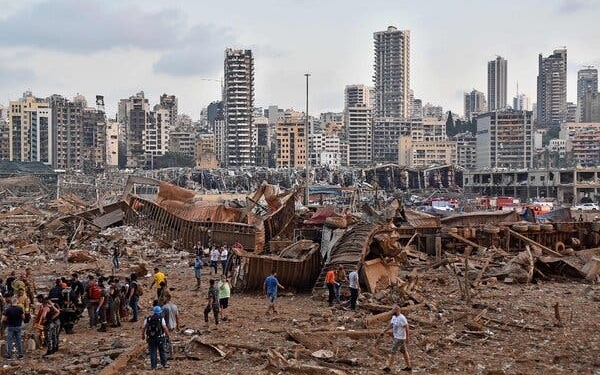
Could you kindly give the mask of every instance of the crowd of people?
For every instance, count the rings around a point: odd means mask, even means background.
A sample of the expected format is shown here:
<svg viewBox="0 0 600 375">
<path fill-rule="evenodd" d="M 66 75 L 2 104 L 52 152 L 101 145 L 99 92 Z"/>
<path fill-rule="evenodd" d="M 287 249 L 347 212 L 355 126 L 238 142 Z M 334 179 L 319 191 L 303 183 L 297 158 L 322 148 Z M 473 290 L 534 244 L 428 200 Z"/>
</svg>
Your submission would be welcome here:
<svg viewBox="0 0 600 375">
<path fill-rule="evenodd" d="M 73 273 L 70 278 L 64 277 L 56 278 L 52 287 L 46 295 L 37 293 L 36 284 L 29 267 L 18 278 L 14 270 L 4 282 L 0 278 L 0 292 L 4 303 L 0 305 L 2 312 L 2 332 L 6 331 L 7 350 L 5 359 L 23 358 L 23 326 L 29 323 L 39 340 L 46 348 L 45 356 L 50 356 L 59 350 L 59 336 L 61 332 L 72 333 L 75 325 L 82 315 L 83 311 L 87 309 L 88 325 L 100 332 L 107 332 L 112 327 L 120 327 L 125 322 L 137 323 L 140 319 L 140 298 L 144 293 L 144 287 L 134 272 L 124 279 L 114 275 L 114 270 L 120 267 L 121 250 L 117 247 L 112 252 L 113 276 L 88 275 L 83 281 L 77 273 Z M 149 289 L 155 288 L 156 297 L 153 301 L 151 314 L 143 319 L 142 338 L 147 342 L 151 368 L 156 370 L 158 363 L 166 369 L 169 357 L 173 355 L 172 334 L 181 329 L 179 309 L 173 301 L 166 274 L 156 266 Z M 227 313 L 231 296 L 232 287 L 229 281 L 229 272 L 232 267 L 231 254 L 240 244 L 236 243 L 231 248 L 227 246 L 204 248 L 199 244 L 194 247 L 195 257 L 193 268 L 196 281 L 195 289 L 199 291 L 202 286 L 203 269 L 206 263 L 210 266 L 210 277 L 206 293 L 206 304 L 203 311 L 206 328 L 213 319 L 215 326 L 229 319 Z M 360 288 L 358 272 L 360 265 L 347 274 L 343 266 L 326 269 L 325 284 L 328 290 L 328 305 L 339 304 L 348 304 L 350 310 L 356 311 Z M 395 360 L 395 355 L 398 351 L 403 354 L 406 364 L 405 370 L 412 370 L 407 348 L 409 337 L 408 321 L 397 307 L 389 324 L 392 334 L 391 352 L 387 366 L 382 370 L 389 372 Z M 278 291 L 284 289 L 277 276 L 276 269 L 264 279 L 263 290 L 267 299 L 267 315 L 278 313 L 277 306 Z M 350 296 L 347 302 L 341 300 L 346 286 Z"/>
</svg>

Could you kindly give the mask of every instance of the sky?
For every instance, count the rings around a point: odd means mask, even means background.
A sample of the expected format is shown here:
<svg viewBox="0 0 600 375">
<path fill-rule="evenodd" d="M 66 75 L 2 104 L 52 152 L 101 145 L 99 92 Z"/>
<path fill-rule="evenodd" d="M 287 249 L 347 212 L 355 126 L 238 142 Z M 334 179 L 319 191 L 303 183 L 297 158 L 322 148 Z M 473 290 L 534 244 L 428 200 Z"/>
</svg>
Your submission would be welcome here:
<svg viewBox="0 0 600 375">
<path fill-rule="evenodd" d="M 6 105 L 28 89 L 41 98 L 56 93 L 71 98 L 80 92 L 90 101 L 98 94 L 104 95 L 108 114 L 113 118 L 118 100 L 143 90 L 153 105 L 162 93 L 176 94 L 181 112 L 198 119 L 202 107 L 219 98 L 225 48 L 251 48 L 255 58 L 255 106 L 303 109 L 305 105 L 305 73 L 310 73 L 309 112 L 315 115 L 322 111 L 343 111 L 344 87 L 349 84 L 372 84 L 373 66 L 373 32 L 384 30 L 390 25 L 411 31 L 411 85 L 416 97 L 462 114 L 464 92 L 474 89 L 487 93 L 487 62 L 499 55 L 508 60 L 508 100 L 511 104 L 517 86 L 535 102 L 538 54 L 549 55 L 556 48 L 566 46 L 568 50 L 568 101 L 576 101 L 576 71 L 588 65 L 600 66 L 600 1 L 596 0 L 290 0 L 142 0 L 0 0 L 0 104 Z"/>
</svg>

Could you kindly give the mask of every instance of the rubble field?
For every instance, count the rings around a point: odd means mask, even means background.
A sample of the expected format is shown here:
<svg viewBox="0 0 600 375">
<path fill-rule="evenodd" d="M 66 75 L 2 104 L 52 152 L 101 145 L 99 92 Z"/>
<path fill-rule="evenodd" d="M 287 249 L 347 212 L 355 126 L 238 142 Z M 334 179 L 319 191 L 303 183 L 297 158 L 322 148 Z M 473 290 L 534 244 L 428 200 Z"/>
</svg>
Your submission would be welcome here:
<svg viewBox="0 0 600 375">
<path fill-rule="evenodd" d="M 401 271 L 400 279 L 406 282 L 372 294 L 362 293 L 357 313 L 343 309 L 343 304 L 330 308 L 320 293 L 308 294 L 280 293 L 278 316 L 265 316 L 267 301 L 262 295 L 233 293 L 227 314 L 230 319 L 216 326 L 211 322 L 206 328 L 202 315 L 210 271 L 206 266 L 203 271 L 203 288 L 196 292 L 190 254 L 146 245 L 143 251 L 135 244 L 122 259 L 122 276 L 144 264 L 149 269 L 157 265 L 166 272 L 174 301 L 181 310 L 182 331 L 174 334 L 175 353 L 168 370 L 161 371 L 171 374 L 379 374 L 388 356 L 391 339 L 388 335 L 380 336 L 390 316 L 385 313 L 395 302 L 404 306 L 412 334 L 409 350 L 413 360 L 413 372 L 428 374 L 600 374 L 600 331 L 599 326 L 600 286 L 559 278 L 533 284 L 508 284 L 489 278 L 470 290 L 467 303 L 458 277 L 445 266 L 436 267 L 438 262 L 427 259 L 413 261 Z M 4 362 L 0 374 L 137 374 L 150 372 L 145 343 L 141 339 L 141 323 L 124 322 L 122 328 L 111 328 L 104 334 L 88 327 L 85 312 L 72 335 L 61 334 L 60 352 L 48 358 L 42 358 L 43 347 L 26 353 L 25 360 Z M 54 276 L 67 275 L 76 269 L 110 275 L 110 256 L 94 253 L 94 263 L 67 263 L 51 257 L 34 269 L 38 290 L 48 289 Z M 141 316 L 148 316 L 155 292 L 148 289 L 152 279 L 149 274 L 142 282 L 146 288 L 141 300 Z M 19 270 L 26 264 L 36 264 L 36 256 L 15 256 L 3 273 L 12 268 Z M 397 364 L 399 370 L 403 365 L 400 355 Z M 411 298 L 404 298 L 409 286 Z"/>
</svg>

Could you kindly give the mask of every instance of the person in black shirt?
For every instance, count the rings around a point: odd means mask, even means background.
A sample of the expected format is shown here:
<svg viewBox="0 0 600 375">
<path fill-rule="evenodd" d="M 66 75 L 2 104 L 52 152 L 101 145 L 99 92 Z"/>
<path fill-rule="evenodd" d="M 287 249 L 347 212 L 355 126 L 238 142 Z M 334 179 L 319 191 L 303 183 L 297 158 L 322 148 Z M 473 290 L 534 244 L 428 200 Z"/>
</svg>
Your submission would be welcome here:
<svg viewBox="0 0 600 375">
<path fill-rule="evenodd" d="M 50 290 L 48 294 L 49 299 L 56 305 L 58 306 L 62 306 L 62 289 L 63 289 L 61 285 L 62 284 L 62 280 L 58 277 L 55 281 L 55 286 L 51 289 Z"/>
<path fill-rule="evenodd" d="M 17 298 L 13 297 L 11 301 L 11 306 L 6 309 L 3 313 L 2 320 L 3 324 L 7 326 L 7 353 L 6 358 L 11 360 L 13 350 L 16 343 L 17 354 L 19 359 L 23 358 L 22 337 L 22 326 L 24 318 L 24 310 L 18 304 Z"/>
</svg>

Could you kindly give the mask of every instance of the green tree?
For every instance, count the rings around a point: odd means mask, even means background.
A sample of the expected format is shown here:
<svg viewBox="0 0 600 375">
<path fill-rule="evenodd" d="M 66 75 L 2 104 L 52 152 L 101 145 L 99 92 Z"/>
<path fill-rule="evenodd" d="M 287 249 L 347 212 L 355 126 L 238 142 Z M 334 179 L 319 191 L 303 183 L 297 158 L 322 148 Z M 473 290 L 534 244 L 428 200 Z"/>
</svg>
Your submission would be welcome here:
<svg viewBox="0 0 600 375">
<path fill-rule="evenodd" d="M 446 133 L 448 136 L 452 136 L 456 134 L 455 124 L 453 118 L 452 112 L 450 111 L 449 110 L 446 124 Z"/>
</svg>

